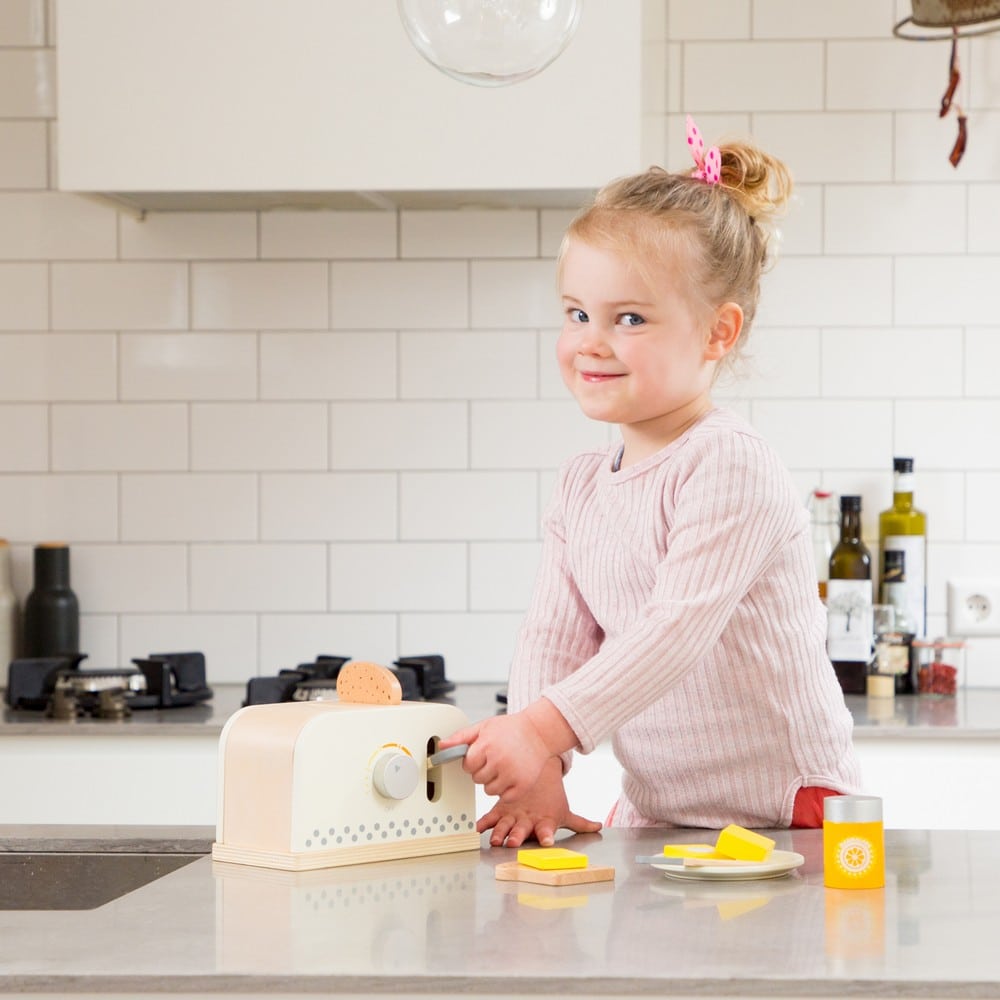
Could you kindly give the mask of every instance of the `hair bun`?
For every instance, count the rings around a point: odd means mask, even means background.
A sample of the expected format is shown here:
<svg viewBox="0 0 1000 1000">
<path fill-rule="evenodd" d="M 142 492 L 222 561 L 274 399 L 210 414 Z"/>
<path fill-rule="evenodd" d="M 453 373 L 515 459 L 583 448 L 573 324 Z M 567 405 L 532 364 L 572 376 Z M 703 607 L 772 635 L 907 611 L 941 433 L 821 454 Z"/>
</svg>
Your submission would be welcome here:
<svg viewBox="0 0 1000 1000">
<path fill-rule="evenodd" d="M 742 206 L 754 221 L 769 222 L 784 210 L 790 198 L 792 189 L 792 178 L 786 166 L 781 161 L 748 143 L 735 142 L 720 146 L 722 164 L 721 184 Z"/>
</svg>

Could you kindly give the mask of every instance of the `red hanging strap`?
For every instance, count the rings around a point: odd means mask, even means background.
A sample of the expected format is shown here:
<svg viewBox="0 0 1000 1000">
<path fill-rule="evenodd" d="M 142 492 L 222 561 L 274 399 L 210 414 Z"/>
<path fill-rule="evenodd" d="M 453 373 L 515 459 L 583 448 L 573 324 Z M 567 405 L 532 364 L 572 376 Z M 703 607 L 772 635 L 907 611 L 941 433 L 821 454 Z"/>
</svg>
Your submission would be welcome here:
<svg viewBox="0 0 1000 1000">
<path fill-rule="evenodd" d="M 947 88 L 941 100 L 939 117 L 944 117 L 953 106 L 957 115 L 958 127 L 957 136 L 949 156 L 949 161 L 953 167 L 957 167 L 963 156 L 966 149 L 968 135 L 967 126 L 967 118 L 958 104 L 954 102 L 954 97 L 961 79 L 958 58 L 958 30 L 954 27 L 949 67 L 949 78 Z"/>
</svg>

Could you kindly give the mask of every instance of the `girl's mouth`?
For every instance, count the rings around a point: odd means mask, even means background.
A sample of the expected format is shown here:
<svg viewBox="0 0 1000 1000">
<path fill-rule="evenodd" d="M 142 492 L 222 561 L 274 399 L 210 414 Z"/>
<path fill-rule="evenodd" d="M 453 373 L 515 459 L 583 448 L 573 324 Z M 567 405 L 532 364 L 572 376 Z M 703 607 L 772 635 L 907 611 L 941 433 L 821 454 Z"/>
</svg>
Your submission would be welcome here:
<svg viewBox="0 0 1000 1000">
<path fill-rule="evenodd" d="M 622 377 L 622 373 L 608 373 L 585 371 L 580 371 L 579 375 L 583 381 L 591 383 L 601 383 Z"/>
</svg>

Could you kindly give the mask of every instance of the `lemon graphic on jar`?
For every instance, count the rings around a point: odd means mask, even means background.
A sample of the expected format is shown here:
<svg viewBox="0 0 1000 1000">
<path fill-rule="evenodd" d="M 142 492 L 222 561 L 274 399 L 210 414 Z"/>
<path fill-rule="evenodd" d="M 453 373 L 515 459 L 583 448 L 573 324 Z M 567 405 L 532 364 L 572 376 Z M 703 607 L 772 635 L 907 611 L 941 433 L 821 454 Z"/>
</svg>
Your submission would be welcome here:
<svg viewBox="0 0 1000 1000">
<path fill-rule="evenodd" d="M 837 862 L 841 869 L 850 875 L 862 875 L 870 868 L 873 858 L 873 848 L 869 841 L 860 837 L 847 837 L 838 844 Z"/>
</svg>

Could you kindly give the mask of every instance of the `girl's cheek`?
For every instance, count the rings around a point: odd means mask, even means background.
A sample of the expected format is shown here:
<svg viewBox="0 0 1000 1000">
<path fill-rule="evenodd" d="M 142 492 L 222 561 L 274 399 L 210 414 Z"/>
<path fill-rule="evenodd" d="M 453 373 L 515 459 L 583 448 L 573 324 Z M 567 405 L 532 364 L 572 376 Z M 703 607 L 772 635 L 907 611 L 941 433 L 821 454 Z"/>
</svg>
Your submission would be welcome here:
<svg viewBox="0 0 1000 1000">
<path fill-rule="evenodd" d="M 564 364 L 571 360 L 575 353 L 574 341 L 572 336 L 563 331 L 557 339 L 555 352 L 557 360 L 560 364 Z"/>
</svg>

